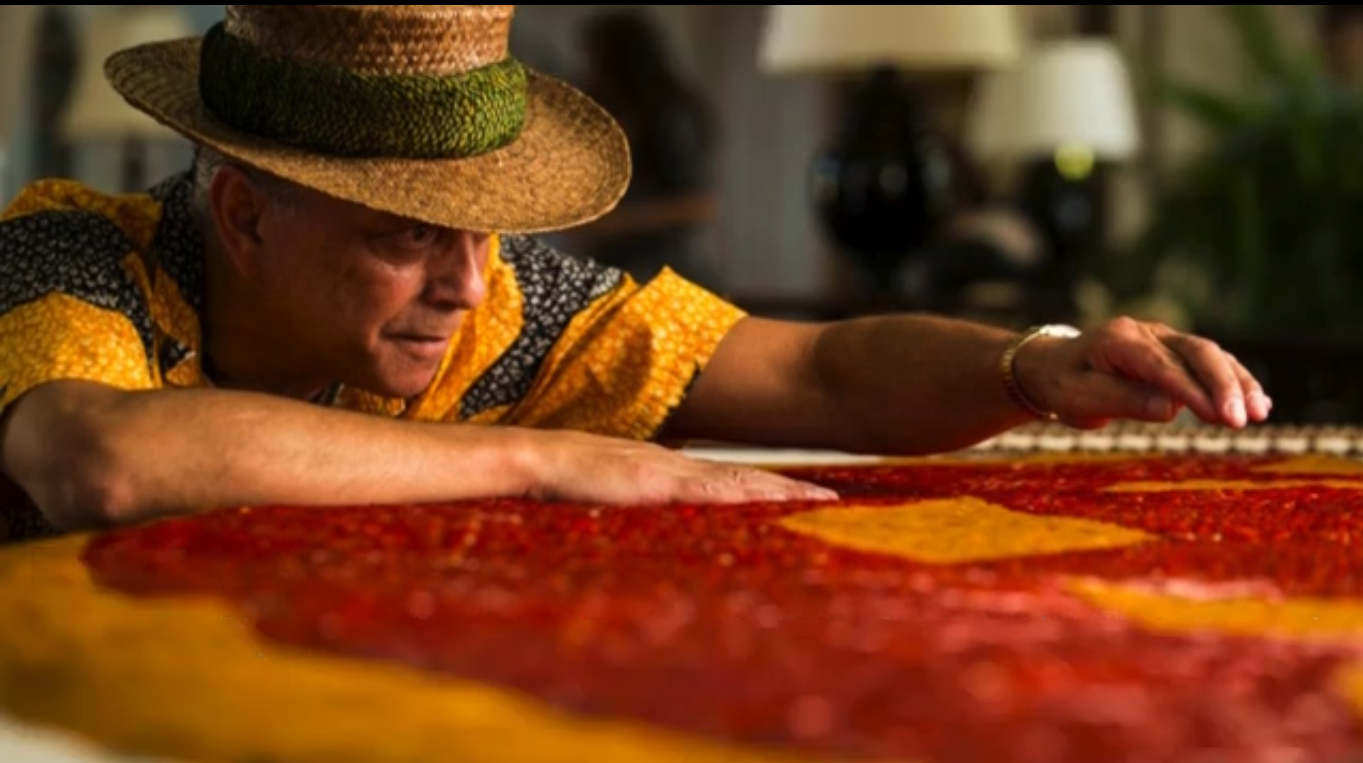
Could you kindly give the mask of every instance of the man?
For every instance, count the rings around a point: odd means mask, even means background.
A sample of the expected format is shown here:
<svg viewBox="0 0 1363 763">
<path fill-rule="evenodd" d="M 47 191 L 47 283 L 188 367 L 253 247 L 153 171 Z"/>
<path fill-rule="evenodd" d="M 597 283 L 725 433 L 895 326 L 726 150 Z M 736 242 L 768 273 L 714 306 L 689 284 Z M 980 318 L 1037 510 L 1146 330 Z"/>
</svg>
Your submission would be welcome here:
<svg viewBox="0 0 1363 763">
<path fill-rule="evenodd" d="M 1268 415 L 1269 401 L 1244 369 L 1208 341 L 1123 320 L 1078 338 L 1013 333 L 947 320 L 906 316 L 807 326 L 752 318 L 668 272 L 641 286 L 612 269 L 582 264 L 536 242 L 527 234 L 581 225 L 610 210 L 628 183 L 628 150 L 615 123 L 589 99 L 504 57 L 513 6 L 234 6 L 205 38 L 145 45 L 112 57 L 105 70 L 123 97 L 203 146 L 193 174 L 170 179 L 145 196 L 105 197 L 68 182 L 39 182 L 20 194 L 0 224 L 0 453 L 10 499 L 2 502 L 11 538 L 114 525 L 234 505 L 407 503 L 508 495 L 602 503 L 830 498 L 824 490 L 769 473 L 695 461 L 647 441 L 695 438 L 905 454 L 952 450 L 1049 413 L 1080 427 L 1117 417 L 1166 420 L 1185 405 L 1209 422 L 1240 426 Z"/>
</svg>

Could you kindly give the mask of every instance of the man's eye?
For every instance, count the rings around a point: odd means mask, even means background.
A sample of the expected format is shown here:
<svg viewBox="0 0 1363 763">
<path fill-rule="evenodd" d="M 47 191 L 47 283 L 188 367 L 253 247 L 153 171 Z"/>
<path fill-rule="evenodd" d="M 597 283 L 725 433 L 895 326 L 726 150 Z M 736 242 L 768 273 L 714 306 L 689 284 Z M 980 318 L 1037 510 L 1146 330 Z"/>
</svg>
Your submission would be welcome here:
<svg viewBox="0 0 1363 763">
<path fill-rule="evenodd" d="M 431 227 L 424 225 L 417 225 L 409 229 L 408 236 L 409 242 L 415 244 L 422 244 L 426 243 L 433 237 L 434 233 Z"/>
</svg>

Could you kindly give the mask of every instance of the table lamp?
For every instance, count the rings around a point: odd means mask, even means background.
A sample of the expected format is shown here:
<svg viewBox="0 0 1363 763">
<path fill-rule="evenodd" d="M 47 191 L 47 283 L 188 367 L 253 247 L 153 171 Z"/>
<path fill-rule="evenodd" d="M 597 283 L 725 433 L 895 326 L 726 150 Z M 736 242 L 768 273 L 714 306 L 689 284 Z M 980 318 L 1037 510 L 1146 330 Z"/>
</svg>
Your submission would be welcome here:
<svg viewBox="0 0 1363 763">
<path fill-rule="evenodd" d="M 123 147 L 123 191 L 137 191 L 145 184 L 146 145 L 152 141 L 177 139 L 179 135 L 131 106 L 108 85 L 103 69 L 105 61 L 118 50 L 149 42 L 193 36 L 188 23 L 177 5 L 136 5 L 103 11 L 89 19 L 84 26 L 80 51 L 80 67 L 72 97 L 60 122 L 60 130 L 67 141 L 89 143 L 116 142 Z"/>
<path fill-rule="evenodd" d="M 1020 56 L 1024 41 L 1015 5 L 847 5 L 841 6 L 771 5 L 760 46 L 759 67 L 772 74 L 849 74 L 867 75 L 846 108 L 833 141 L 813 159 L 810 193 L 823 226 L 843 251 L 855 258 L 867 282 L 872 300 L 889 303 L 899 302 L 895 288 L 901 268 L 940 231 L 953 210 L 952 164 L 948 148 L 908 85 L 905 74 L 967 73 L 1009 66 Z"/>
<path fill-rule="evenodd" d="M 1019 201 L 1024 211 L 1046 238 L 1054 254 L 1052 270 L 1064 295 L 1069 295 L 1082 258 L 1101 245 L 1105 235 L 1102 189 L 1103 168 L 1133 157 L 1140 150 L 1140 136 L 1129 73 L 1117 48 L 1106 40 L 1073 39 L 1047 43 L 1032 50 L 1017 66 L 991 74 L 981 86 L 967 122 L 967 142 L 977 160 L 1018 165 L 1021 172 Z"/>
</svg>

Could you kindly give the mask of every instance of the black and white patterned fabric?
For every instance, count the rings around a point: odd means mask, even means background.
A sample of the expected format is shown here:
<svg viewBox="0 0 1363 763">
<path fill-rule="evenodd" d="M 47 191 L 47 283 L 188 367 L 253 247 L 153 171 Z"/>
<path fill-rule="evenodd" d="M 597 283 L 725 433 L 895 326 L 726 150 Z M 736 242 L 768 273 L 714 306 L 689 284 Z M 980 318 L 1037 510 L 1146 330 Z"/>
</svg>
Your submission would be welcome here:
<svg viewBox="0 0 1363 763">
<path fill-rule="evenodd" d="M 544 361 L 576 315 L 620 285 L 624 276 L 623 271 L 569 256 L 532 237 L 508 235 L 501 238 L 501 257 L 513 271 L 523 298 L 521 332 L 512 345 L 468 391 L 461 402 L 460 417 L 466 420 L 488 410 L 517 402 L 529 393 Z"/>
<path fill-rule="evenodd" d="M 132 276 L 122 265 L 122 260 L 133 251 L 132 243 L 112 221 L 93 213 L 81 211 L 44 211 L 0 223 L 0 259 L 6 271 L 0 282 L 0 315 L 58 292 L 98 307 L 118 312 L 131 320 L 151 358 L 155 345 L 154 325 L 143 294 Z"/>
<path fill-rule="evenodd" d="M 202 315 L 206 292 L 205 283 L 204 240 L 202 228 L 193 206 L 193 173 L 183 173 L 167 179 L 152 189 L 150 195 L 163 204 L 162 218 L 152 245 L 152 256 L 160 270 L 158 277 L 163 273 L 175 283 L 183 300 L 197 314 Z M 190 357 L 191 348 L 170 337 L 164 337 L 158 352 L 158 361 L 163 375 Z"/>
</svg>

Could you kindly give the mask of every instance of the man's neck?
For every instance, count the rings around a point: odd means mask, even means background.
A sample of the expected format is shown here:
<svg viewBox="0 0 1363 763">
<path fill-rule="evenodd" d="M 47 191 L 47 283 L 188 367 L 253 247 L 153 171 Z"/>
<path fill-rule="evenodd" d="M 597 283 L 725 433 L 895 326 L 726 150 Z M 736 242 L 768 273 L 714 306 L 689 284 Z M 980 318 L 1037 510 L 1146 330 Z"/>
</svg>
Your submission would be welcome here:
<svg viewBox="0 0 1363 763">
<path fill-rule="evenodd" d="M 295 347 L 281 346 L 279 327 L 267 325 L 251 291 L 217 256 L 209 252 L 207 257 L 205 305 L 202 329 L 202 365 L 204 373 L 214 386 L 259 392 L 303 400 L 315 400 L 326 394 L 330 384 L 327 380 L 315 378 L 315 370 L 306 367 Z"/>
</svg>

